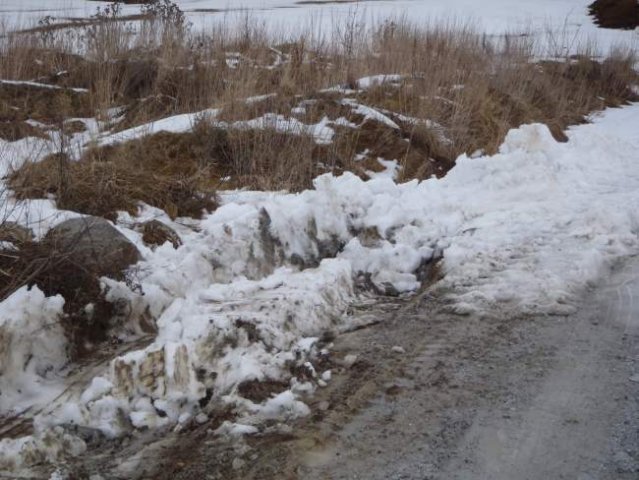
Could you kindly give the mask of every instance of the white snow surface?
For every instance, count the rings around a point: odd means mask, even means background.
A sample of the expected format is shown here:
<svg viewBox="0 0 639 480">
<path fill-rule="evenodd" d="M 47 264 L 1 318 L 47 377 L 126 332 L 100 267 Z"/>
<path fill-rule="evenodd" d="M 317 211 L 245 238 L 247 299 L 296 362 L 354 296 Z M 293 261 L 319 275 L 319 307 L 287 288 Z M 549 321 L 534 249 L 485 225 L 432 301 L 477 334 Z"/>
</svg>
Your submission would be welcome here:
<svg viewBox="0 0 639 480">
<path fill-rule="evenodd" d="M 338 3 L 329 0 L 303 4 L 295 0 L 243 0 L 231 2 L 227 0 L 174 0 L 186 13 L 195 30 L 205 30 L 216 25 L 230 25 L 244 21 L 246 11 L 250 12 L 256 24 L 262 24 L 286 34 L 294 34 L 301 30 L 314 32 L 317 36 L 330 35 L 337 25 L 350 23 L 354 17 L 358 26 L 375 23 L 390 17 L 405 17 L 418 24 L 430 23 L 471 24 L 479 31 L 494 35 L 511 34 L 531 34 L 541 37 L 551 36 L 544 40 L 548 48 L 576 50 L 579 45 L 595 39 L 604 50 L 621 43 L 638 42 L 639 32 L 597 29 L 588 14 L 588 6 L 592 0 L 403 0 L 382 0 Z M 60 21 L 70 18 L 86 18 L 94 14 L 98 5 L 103 8 L 109 3 L 83 0 L 3 0 L 0 4 L 0 16 L 10 28 L 25 28 L 33 25 L 44 16 L 51 16 Z M 139 6 L 124 5 L 123 14 L 133 14 L 139 12 Z"/>
<path fill-rule="evenodd" d="M 217 121 L 216 118 L 221 109 L 209 109 L 200 112 L 185 114 L 181 114 L 154 121 L 112 134 L 106 134 L 99 140 L 98 145 L 103 146 L 126 142 L 161 132 L 183 133 L 192 130 L 195 124 L 201 120 L 206 120 L 210 126 L 225 129 L 248 130 L 270 130 L 280 133 L 292 135 L 307 135 L 314 139 L 317 144 L 331 144 L 335 133 L 330 126 L 331 121 L 326 117 L 316 124 L 307 125 L 294 118 L 271 113 L 249 120 L 231 122 Z"/>
<path fill-rule="evenodd" d="M 82 88 L 68 88 L 38 82 L 26 81 L 4 80 L 0 79 L 0 85 L 26 86 L 31 87 L 43 89 L 54 90 L 70 90 L 76 93 L 88 93 L 88 89 Z"/>
</svg>

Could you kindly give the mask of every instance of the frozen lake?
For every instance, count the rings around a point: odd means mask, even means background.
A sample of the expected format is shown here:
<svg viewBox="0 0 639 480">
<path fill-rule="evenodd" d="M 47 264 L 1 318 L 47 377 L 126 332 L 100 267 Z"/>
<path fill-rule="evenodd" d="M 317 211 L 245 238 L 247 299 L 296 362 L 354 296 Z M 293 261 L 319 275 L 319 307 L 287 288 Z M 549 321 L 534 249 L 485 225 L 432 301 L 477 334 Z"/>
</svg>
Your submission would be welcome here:
<svg viewBox="0 0 639 480">
<path fill-rule="evenodd" d="M 479 30 L 491 34 L 552 33 L 568 44 L 596 39 L 599 45 L 605 48 L 618 43 L 639 43 L 639 29 L 633 32 L 598 29 L 588 15 L 587 8 L 591 0 L 373 0 L 366 1 L 286 0 L 177 0 L 195 28 L 203 29 L 219 21 L 233 22 L 249 11 L 255 19 L 279 31 L 288 32 L 309 28 L 326 30 L 351 15 L 357 15 L 358 20 L 369 22 L 395 16 L 404 16 L 416 23 L 443 21 L 465 23 L 470 22 Z M 94 14 L 98 6 L 105 6 L 109 3 L 84 0 L 1 0 L 0 5 L 0 16 L 5 25 L 23 28 L 32 25 L 45 16 L 52 16 L 60 19 L 86 17 Z M 123 9 L 126 14 L 136 13 L 140 7 L 128 4 Z"/>
</svg>

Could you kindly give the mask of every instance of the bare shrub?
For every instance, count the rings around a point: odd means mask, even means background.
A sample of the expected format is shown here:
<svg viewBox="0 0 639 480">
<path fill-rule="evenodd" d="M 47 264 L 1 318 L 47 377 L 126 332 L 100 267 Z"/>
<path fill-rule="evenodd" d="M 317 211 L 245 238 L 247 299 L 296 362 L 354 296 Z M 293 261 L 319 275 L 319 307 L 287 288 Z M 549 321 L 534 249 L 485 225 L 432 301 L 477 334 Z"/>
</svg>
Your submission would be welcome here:
<svg viewBox="0 0 639 480">
<path fill-rule="evenodd" d="M 606 28 L 614 28 L 630 30 L 634 29 L 639 26 L 639 4 L 634 0 L 595 0 L 589 7 L 590 14 L 594 16 L 596 23 L 600 26 Z"/>
</svg>

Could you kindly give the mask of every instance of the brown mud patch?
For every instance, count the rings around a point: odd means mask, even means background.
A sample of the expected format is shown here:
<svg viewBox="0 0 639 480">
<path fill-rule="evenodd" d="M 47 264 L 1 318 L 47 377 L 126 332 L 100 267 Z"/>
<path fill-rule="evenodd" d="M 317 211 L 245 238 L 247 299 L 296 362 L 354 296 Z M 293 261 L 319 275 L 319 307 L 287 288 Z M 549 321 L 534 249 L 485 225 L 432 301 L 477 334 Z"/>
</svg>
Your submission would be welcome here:
<svg viewBox="0 0 639 480">
<path fill-rule="evenodd" d="M 269 380 L 260 381 L 255 380 L 251 381 L 245 381 L 238 386 L 238 394 L 256 403 L 261 403 L 286 390 L 289 388 L 288 382 Z"/>
</svg>

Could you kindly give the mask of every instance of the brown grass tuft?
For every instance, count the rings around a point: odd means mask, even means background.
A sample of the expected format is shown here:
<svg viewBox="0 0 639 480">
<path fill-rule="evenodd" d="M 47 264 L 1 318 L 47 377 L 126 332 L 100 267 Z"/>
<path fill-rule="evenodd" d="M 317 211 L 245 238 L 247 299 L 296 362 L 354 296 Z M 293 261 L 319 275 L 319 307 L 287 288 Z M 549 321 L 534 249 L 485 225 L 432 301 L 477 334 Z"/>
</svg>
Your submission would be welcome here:
<svg viewBox="0 0 639 480">
<path fill-rule="evenodd" d="M 206 210 L 213 210 L 216 206 L 215 192 L 206 182 L 209 167 L 201 165 L 199 153 L 184 135 L 160 134 L 150 140 L 143 140 L 120 146 L 89 150 L 81 161 L 71 161 L 63 154 L 52 155 L 37 163 L 28 163 L 9 176 L 9 184 L 19 198 L 43 198 L 55 194 L 58 208 L 114 219 L 117 211 L 127 211 L 135 215 L 140 201 L 162 209 L 172 216 L 189 216 L 198 217 Z"/>
</svg>

